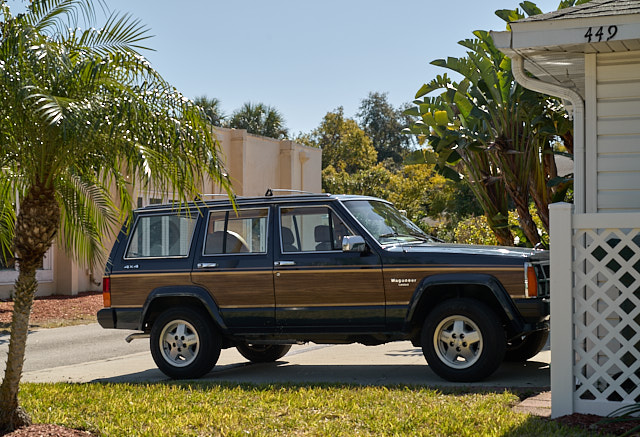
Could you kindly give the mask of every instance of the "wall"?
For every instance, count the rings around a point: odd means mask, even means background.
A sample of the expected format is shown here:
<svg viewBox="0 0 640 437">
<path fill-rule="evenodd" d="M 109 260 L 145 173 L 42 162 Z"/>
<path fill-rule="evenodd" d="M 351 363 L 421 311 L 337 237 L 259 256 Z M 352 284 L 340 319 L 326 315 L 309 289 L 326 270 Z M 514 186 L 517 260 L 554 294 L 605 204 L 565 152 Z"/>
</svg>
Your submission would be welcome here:
<svg viewBox="0 0 640 437">
<path fill-rule="evenodd" d="M 321 149 L 301 145 L 289 140 L 277 140 L 250 134 L 243 130 L 216 128 L 216 135 L 220 143 L 224 156 L 224 163 L 229 172 L 234 189 L 237 194 L 243 196 L 262 196 L 268 188 L 277 189 L 288 189 L 315 192 L 321 192 Z M 211 184 L 212 193 L 222 192 Z"/>
<path fill-rule="evenodd" d="M 595 68 L 587 69 L 587 90 L 596 90 L 586 95 L 586 108 L 595 108 L 596 122 L 587 123 L 587 129 L 591 131 L 587 133 L 587 179 L 597 174 L 595 184 L 587 184 L 587 202 L 596 203 L 595 207 L 586 210 L 596 212 L 627 212 L 640 211 L 640 51 L 633 52 L 609 53 L 587 55 L 587 67 L 595 62 Z"/>
</svg>

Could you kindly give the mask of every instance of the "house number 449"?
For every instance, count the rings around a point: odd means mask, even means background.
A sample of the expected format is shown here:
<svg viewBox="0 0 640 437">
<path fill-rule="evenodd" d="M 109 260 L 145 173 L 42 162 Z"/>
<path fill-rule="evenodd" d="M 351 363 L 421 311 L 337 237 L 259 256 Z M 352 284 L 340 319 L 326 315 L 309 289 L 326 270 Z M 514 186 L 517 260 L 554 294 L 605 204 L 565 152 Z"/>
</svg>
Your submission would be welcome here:
<svg viewBox="0 0 640 437">
<path fill-rule="evenodd" d="M 584 36 L 589 43 L 596 42 L 607 41 L 611 40 L 617 33 L 618 29 L 616 25 L 611 25 L 606 28 L 606 31 L 604 26 L 597 27 L 589 27 L 587 31 Z"/>
</svg>

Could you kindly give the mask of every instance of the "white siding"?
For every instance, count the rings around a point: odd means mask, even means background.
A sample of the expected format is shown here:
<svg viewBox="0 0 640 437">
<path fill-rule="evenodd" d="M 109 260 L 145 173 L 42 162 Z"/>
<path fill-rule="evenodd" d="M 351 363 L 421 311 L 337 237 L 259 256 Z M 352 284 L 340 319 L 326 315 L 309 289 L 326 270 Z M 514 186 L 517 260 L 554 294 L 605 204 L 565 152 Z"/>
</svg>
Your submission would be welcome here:
<svg viewBox="0 0 640 437">
<path fill-rule="evenodd" d="M 601 54 L 597 55 L 596 70 L 597 122 L 596 126 L 597 136 L 597 212 L 623 212 L 640 211 L 640 52 Z M 586 175 L 588 179 L 594 175 Z"/>
</svg>

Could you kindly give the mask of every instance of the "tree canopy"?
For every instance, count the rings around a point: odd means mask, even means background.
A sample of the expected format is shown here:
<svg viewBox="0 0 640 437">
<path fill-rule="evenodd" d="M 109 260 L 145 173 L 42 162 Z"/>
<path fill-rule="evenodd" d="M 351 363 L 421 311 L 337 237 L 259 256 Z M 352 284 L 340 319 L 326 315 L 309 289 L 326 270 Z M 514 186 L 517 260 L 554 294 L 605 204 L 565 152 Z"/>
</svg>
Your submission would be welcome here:
<svg viewBox="0 0 640 437">
<path fill-rule="evenodd" d="M 226 117 L 221 107 L 221 101 L 216 98 L 210 98 L 205 95 L 201 95 L 194 99 L 194 104 L 195 104 L 201 107 L 208 120 L 208 122 L 214 126 L 222 126 L 223 122 Z"/>
<path fill-rule="evenodd" d="M 345 117 L 343 108 L 339 107 L 334 112 L 330 112 L 325 115 L 320 125 L 306 139 L 300 139 L 301 142 L 322 148 L 322 167 L 325 168 L 330 165 L 341 171 L 350 173 L 373 166 L 376 162 L 377 153 L 373 146 L 371 141 L 355 120 Z"/>
<path fill-rule="evenodd" d="M 403 114 L 403 110 L 394 108 L 388 101 L 386 93 L 370 92 L 366 98 L 362 100 L 356 117 L 365 134 L 372 140 L 373 146 L 376 150 L 378 163 L 390 158 L 397 164 L 401 163 L 407 154 L 412 143 L 412 137 L 402 133 L 403 129 L 411 125 L 412 121 L 409 117 Z"/>
<path fill-rule="evenodd" d="M 249 101 L 232 114 L 228 122 L 227 127 L 239 129 L 246 129 L 249 133 L 277 139 L 284 139 L 288 137 L 288 130 L 285 126 L 284 116 L 275 108 L 261 103 L 254 104 Z"/>
</svg>

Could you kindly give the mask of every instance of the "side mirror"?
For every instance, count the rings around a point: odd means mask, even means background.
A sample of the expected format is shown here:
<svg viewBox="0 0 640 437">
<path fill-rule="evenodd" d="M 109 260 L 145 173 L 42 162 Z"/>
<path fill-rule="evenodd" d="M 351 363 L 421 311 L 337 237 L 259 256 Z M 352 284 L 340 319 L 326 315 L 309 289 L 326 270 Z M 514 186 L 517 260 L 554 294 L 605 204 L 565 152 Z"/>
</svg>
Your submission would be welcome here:
<svg viewBox="0 0 640 437">
<path fill-rule="evenodd" d="M 344 236 L 342 240 L 342 248 L 343 252 L 359 252 L 361 253 L 367 250 L 366 242 L 362 236 Z"/>
</svg>

